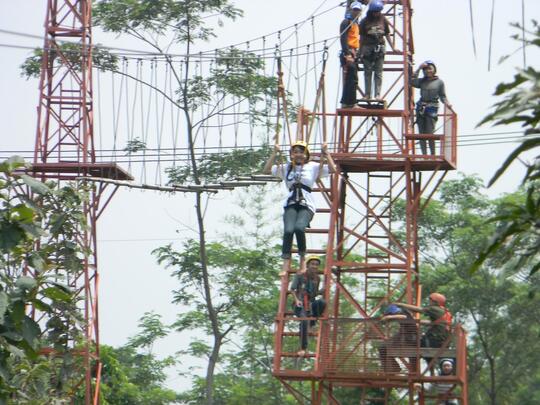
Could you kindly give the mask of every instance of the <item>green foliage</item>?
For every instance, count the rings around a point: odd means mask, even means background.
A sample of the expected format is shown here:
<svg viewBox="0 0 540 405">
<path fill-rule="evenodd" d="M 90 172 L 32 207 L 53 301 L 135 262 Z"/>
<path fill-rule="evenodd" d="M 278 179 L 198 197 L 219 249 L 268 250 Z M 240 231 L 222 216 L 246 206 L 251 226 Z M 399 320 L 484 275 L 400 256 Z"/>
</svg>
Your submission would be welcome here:
<svg viewBox="0 0 540 405">
<path fill-rule="evenodd" d="M 261 101 L 267 96 L 276 98 L 277 78 L 264 76 L 264 60 L 255 54 L 247 51 L 237 49 L 233 47 L 223 51 L 219 51 L 214 65 L 211 69 L 208 77 L 195 75 L 188 79 L 186 86 L 181 88 L 176 91 L 179 103 L 188 105 L 192 109 L 196 109 L 207 103 L 211 103 L 215 111 L 215 106 L 228 97 L 234 97 L 248 100 L 250 107 L 250 113 L 255 123 L 266 122 L 266 116 L 268 112 L 265 108 L 261 109 L 257 108 L 257 103 Z"/>
<path fill-rule="evenodd" d="M 118 348 L 102 345 L 100 349 L 100 357 L 102 362 L 101 403 L 113 405 L 123 404 L 136 405 L 162 405 L 178 403 L 178 394 L 171 390 L 164 387 L 167 376 L 165 371 L 176 364 L 176 360 L 170 356 L 159 360 L 151 351 L 151 347 L 160 339 L 168 335 L 168 328 L 162 322 L 160 316 L 154 313 L 146 313 L 140 320 L 139 324 L 140 332 L 129 339 L 128 344 Z"/>
<path fill-rule="evenodd" d="M 146 150 L 147 147 L 146 142 L 143 141 L 138 138 L 134 138 L 136 139 L 129 140 L 124 150 L 127 154 L 131 154 Z"/>
<path fill-rule="evenodd" d="M 468 355 L 470 404 L 521 403 L 515 393 L 527 387 L 533 392 L 538 381 L 536 377 L 540 368 L 538 355 L 535 350 L 540 330 L 535 320 L 540 314 L 539 297 L 529 299 L 528 294 L 529 286 L 518 279 L 506 277 L 504 272 L 500 270 L 506 258 L 500 251 L 488 258 L 483 266 L 472 276 L 468 270 L 471 264 L 478 256 L 494 231 L 494 224 L 485 221 L 486 217 L 498 214 L 508 201 L 520 201 L 524 194 L 518 193 L 494 200 L 489 200 L 481 194 L 482 190 L 478 178 L 467 177 L 443 183 L 438 198 L 430 203 L 422 214 L 419 224 L 419 250 L 424 261 L 421 271 L 425 295 L 436 290 L 446 295 L 449 308 L 457 321 L 462 322 L 469 333 Z"/>
<path fill-rule="evenodd" d="M 278 259 L 272 250 L 264 249 L 251 249 L 231 247 L 222 243 L 215 242 L 207 244 L 207 263 L 211 271 L 211 283 L 215 292 L 213 296 L 216 310 L 219 315 L 220 329 L 225 330 L 233 329 L 242 324 L 242 320 L 254 309 L 252 303 L 275 297 L 276 291 L 272 281 L 276 276 L 275 272 Z M 194 240 L 186 240 L 180 251 L 174 250 L 171 244 L 154 250 L 159 263 L 163 264 L 172 269 L 172 274 L 178 281 L 178 288 L 174 290 L 174 302 L 181 305 L 189 305 L 195 308 L 180 315 L 174 326 L 179 331 L 195 329 L 201 329 L 208 334 L 212 332 L 210 320 L 203 315 L 206 310 L 203 297 L 196 292 L 202 289 L 202 271 L 199 261 L 200 254 L 198 242 Z M 260 321 L 272 323 L 273 313 L 267 313 Z"/>
<path fill-rule="evenodd" d="M 215 36 L 213 29 L 208 26 L 205 17 L 217 14 L 221 17 L 233 20 L 242 15 L 242 11 L 229 4 L 229 0 L 154 0 L 150 1 L 142 0 L 98 0 L 94 2 L 93 13 L 94 24 L 99 26 L 106 31 L 131 34 L 139 37 L 144 30 L 153 34 L 163 35 L 169 30 L 173 31 L 176 42 L 191 43 L 197 40 L 208 40 Z"/>
<path fill-rule="evenodd" d="M 59 60 L 60 54 L 77 70 L 81 70 L 81 48 L 79 44 L 73 43 L 64 43 L 60 45 L 60 52 L 52 48 L 48 51 L 50 60 Z M 92 49 L 92 59 L 93 67 L 97 68 L 102 71 L 113 71 L 117 69 L 118 57 L 102 47 L 95 45 Z M 28 57 L 20 67 L 22 76 L 28 78 L 39 78 L 41 71 L 44 52 L 42 48 L 35 48 L 32 56 Z M 57 63 L 64 63 L 63 61 Z"/>
<path fill-rule="evenodd" d="M 65 399 L 81 377 L 80 362 L 71 356 L 68 345 L 83 339 L 80 334 L 82 318 L 72 291 L 67 285 L 66 278 L 80 275 L 84 253 L 78 244 L 74 243 L 76 231 L 84 229 L 85 220 L 82 208 L 85 195 L 69 187 L 57 189 L 53 183 L 46 184 L 23 174 L 16 175 L 12 172 L 24 166 L 24 161 L 18 157 L 14 157 L 0 164 L 0 273 L 0 399 L 13 398 L 18 404 L 41 403 L 53 398 L 59 401 Z M 28 305 L 36 310 L 35 318 L 29 315 L 26 310 Z M 44 320 L 39 324 L 34 320 L 39 317 Z M 50 347 L 54 354 L 49 357 L 44 354 L 51 352 Z"/>
<path fill-rule="evenodd" d="M 202 155 L 198 160 L 198 167 L 199 177 L 203 179 L 206 183 L 222 180 L 230 180 L 240 176 L 250 175 L 261 170 L 269 156 L 271 152 L 271 148 L 265 145 L 258 149 L 236 149 L 230 152 L 215 153 Z M 189 182 L 193 182 L 192 170 L 191 166 L 178 166 L 168 168 L 165 170 L 169 177 L 169 184 L 175 184 L 180 185 Z"/>
<path fill-rule="evenodd" d="M 234 215 L 228 217 L 227 222 L 234 225 L 235 232 L 219 235 L 219 241 L 206 244 L 212 299 L 217 316 L 220 334 L 216 337 L 223 342 L 218 361 L 222 372 L 216 375 L 213 403 L 241 404 L 248 400 L 256 400 L 265 403 L 290 403 L 271 374 L 273 339 L 272 327 L 279 292 L 276 283 L 279 258 L 275 242 L 276 238 L 272 228 L 268 226 L 266 205 L 269 197 L 261 188 L 255 193 L 244 191 L 238 195 L 239 206 Z M 203 275 L 200 263 L 198 241 L 190 240 L 185 242 L 179 250 L 167 245 L 153 251 L 160 262 L 170 267 L 178 283 L 174 293 L 175 302 L 181 305 L 189 305 L 190 309 L 179 314 L 173 326 L 178 331 L 196 330 L 202 332 L 196 335 L 209 337 L 192 338 L 186 350 L 182 351 L 181 355 L 208 358 L 213 351 L 212 328 L 202 290 Z M 196 404 L 206 403 L 206 378 L 194 377 L 192 389 L 182 395 L 183 403 Z"/>
<path fill-rule="evenodd" d="M 509 202 L 505 204 L 500 212 L 490 220 L 498 225 L 493 237 L 472 265 L 471 271 L 477 271 L 488 258 L 502 251 L 506 252 L 506 258 L 514 272 L 522 271 L 525 267 L 531 276 L 540 269 L 540 258 L 538 254 L 540 245 L 540 239 L 538 231 L 540 220 L 540 155 L 536 155 L 532 163 L 527 164 L 527 170 L 521 186 L 525 188 L 526 198 L 520 203 Z M 490 122 L 496 125 L 506 125 L 518 123 L 524 128 L 524 139 L 516 149 L 512 151 L 502 166 L 498 169 L 489 183 L 491 185 L 502 175 L 513 162 L 526 152 L 536 151 L 540 144 L 540 130 L 538 126 L 540 119 L 540 71 L 529 65 L 524 69 L 519 69 L 512 82 L 499 84 L 495 92 L 495 96 L 503 96 L 503 99 L 494 105 L 494 111 L 484 118 L 480 125 Z M 537 22 L 533 21 L 534 30 L 526 41 L 526 46 L 540 47 L 540 27 Z M 517 253 L 519 260 L 513 260 Z"/>
</svg>

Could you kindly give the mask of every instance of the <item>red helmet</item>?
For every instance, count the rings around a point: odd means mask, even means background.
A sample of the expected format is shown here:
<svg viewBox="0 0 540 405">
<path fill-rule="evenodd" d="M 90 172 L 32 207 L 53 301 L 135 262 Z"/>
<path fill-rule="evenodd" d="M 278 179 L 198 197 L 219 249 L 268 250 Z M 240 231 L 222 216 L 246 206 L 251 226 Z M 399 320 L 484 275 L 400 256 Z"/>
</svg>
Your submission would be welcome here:
<svg viewBox="0 0 540 405">
<path fill-rule="evenodd" d="M 432 293 L 429 295 L 429 299 L 435 302 L 440 306 L 444 306 L 446 302 L 446 298 L 444 295 L 434 292 L 436 293 Z"/>
</svg>

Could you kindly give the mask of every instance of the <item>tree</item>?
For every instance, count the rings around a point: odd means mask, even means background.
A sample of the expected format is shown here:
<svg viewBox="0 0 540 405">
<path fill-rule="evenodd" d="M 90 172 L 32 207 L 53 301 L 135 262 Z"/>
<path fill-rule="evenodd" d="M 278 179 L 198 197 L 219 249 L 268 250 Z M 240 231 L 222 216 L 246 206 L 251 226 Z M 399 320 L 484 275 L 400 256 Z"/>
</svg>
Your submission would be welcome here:
<svg viewBox="0 0 540 405">
<path fill-rule="evenodd" d="M 528 285 L 515 277 L 509 277 L 501 269 L 505 259 L 503 254 L 490 257 L 478 271 L 471 276 L 468 269 L 494 231 L 494 224 L 485 222 L 486 217 L 498 214 L 504 207 L 508 200 L 523 201 L 524 195 L 519 193 L 492 200 L 482 195 L 480 179 L 473 177 L 464 177 L 458 180 L 444 182 L 436 199 L 428 205 L 419 220 L 419 250 L 424 261 L 421 268 L 422 282 L 426 293 L 437 291 L 446 294 L 450 310 L 469 332 L 469 363 L 470 400 L 472 404 L 527 403 L 535 402 L 519 402 L 516 392 L 529 390 L 533 392 L 538 383 L 539 359 L 534 349 L 538 338 L 539 329 L 536 320 L 540 315 L 539 298 L 528 299 Z"/>
<path fill-rule="evenodd" d="M 490 221 L 497 224 L 496 232 L 472 266 L 472 271 L 477 271 L 480 267 L 489 257 L 506 251 L 507 266 L 510 270 L 522 272 L 531 276 L 540 269 L 540 198 L 540 155 L 536 155 L 531 163 L 526 164 L 527 168 L 526 173 L 521 185 L 525 191 L 526 197 L 517 205 L 516 201 L 508 200 L 496 216 L 492 217 Z M 507 169 L 513 162 L 525 153 L 537 150 L 540 145 L 540 102 L 540 72 L 531 65 L 523 69 L 519 69 L 512 82 L 499 84 L 495 91 L 495 96 L 503 96 L 503 99 L 494 105 L 494 111 L 484 118 L 479 125 L 491 122 L 495 125 L 505 125 L 520 123 L 524 130 L 524 139 L 518 147 L 512 152 L 490 180 L 489 185 L 493 184 Z M 540 27 L 537 22 L 533 20 L 534 32 L 529 32 L 529 38 L 525 39 L 526 46 L 540 47 Z"/>
<path fill-rule="evenodd" d="M 160 316 L 154 313 L 145 313 L 139 322 L 140 331 L 135 336 L 131 337 L 126 345 L 116 348 L 104 345 L 100 346 L 101 361 L 103 365 L 102 371 L 101 398 L 103 404 L 119 405 L 123 404 L 130 405 L 164 405 L 174 403 L 180 403 L 178 394 L 172 390 L 165 388 L 166 370 L 177 363 L 173 357 L 169 356 L 161 360 L 156 357 L 152 350 L 155 342 L 169 333 L 169 329 L 162 322 Z"/>
<path fill-rule="evenodd" d="M 176 81 L 178 100 L 169 100 L 182 111 L 188 144 L 190 165 L 186 175 L 180 175 L 173 169 L 170 173 L 172 182 L 190 179 L 197 185 L 202 184 L 205 180 L 195 153 L 195 136 L 206 120 L 231 108 L 234 104 L 220 108 L 221 102 L 232 96 L 248 101 L 251 112 L 262 93 L 274 91 L 276 81 L 258 73 L 262 63 L 260 59 L 233 49 L 219 55 L 215 69 L 208 78 L 201 77 L 191 70 L 191 52 L 196 41 L 207 41 L 215 35 L 205 17 L 214 15 L 233 20 L 243 14 L 227 0 L 162 0 L 137 2 L 129 0 L 103 0 L 94 2 L 94 23 L 106 31 L 130 35 L 150 46 L 165 57 Z M 170 247 L 161 249 L 158 254 L 161 260 L 178 267 L 174 276 L 193 287 L 196 283 L 202 293 L 197 310 L 205 312 L 205 326 L 214 339 L 209 355 L 206 377 L 206 399 L 208 404 L 213 403 L 213 377 L 223 339 L 229 332 L 229 320 L 221 321 L 221 317 L 228 312 L 229 305 L 219 302 L 212 290 L 212 267 L 224 257 L 219 253 L 220 245 L 207 245 L 204 210 L 207 200 L 203 192 L 195 192 L 195 198 L 198 238 L 185 241 L 183 252 L 173 252 Z M 183 71 L 179 72 L 166 51 L 171 44 L 182 47 L 186 56 Z M 210 103 L 213 107 L 210 113 L 201 121 L 193 123 L 192 114 L 204 103 Z M 186 302 L 195 297 L 182 286 L 177 293 L 177 302 Z M 249 267 L 258 261 L 257 257 L 239 257 L 241 265 Z M 185 318 L 186 327 L 202 320 Z M 191 345 L 194 351 L 207 351 L 206 347 Z M 168 45 L 161 45 L 167 34 L 172 38 Z M 228 251 L 233 255 L 238 252 Z M 220 278 L 219 282 L 227 281 Z"/>
<path fill-rule="evenodd" d="M 208 359 L 216 364 L 219 360 L 232 375 L 224 372 L 215 383 L 214 403 L 233 403 L 232 393 L 240 395 L 242 384 L 259 384 L 259 390 L 264 391 L 264 396 L 273 398 L 279 402 L 282 395 L 271 375 L 270 365 L 272 361 L 273 337 L 271 329 L 279 293 L 275 283 L 279 258 L 272 228 L 268 229 L 265 209 L 267 196 L 261 188 L 255 192 L 247 194 L 248 202 L 242 198 L 237 214 L 228 218 L 229 223 L 234 222 L 237 232 L 220 236 L 219 241 L 207 242 L 207 260 L 214 307 L 218 315 L 217 320 L 221 333 L 211 347 L 205 338 L 193 339 L 183 354 Z M 181 250 L 175 250 L 171 244 L 154 250 L 159 262 L 171 268 L 179 286 L 174 292 L 175 303 L 189 306 L 189 310 L 180 314 L 173 326 L 177 331 L 199 330 L 201 336 L 212 336 L 212 324 L 208 317 L 198 242 L 192 239 L 184 242 Z M 182 397 L 186 402 L 195 404 L 206 403 L 206 396 L 201 394 L 201 389 L 206 390 L 208 375 L 203 378 L 195 377 L 193 389 Z M 230 386 L 236 387 L 233 391 L 229 390 Z"/>
<path fill-rule="evenodd" d="M 233 214 L 226 217 L 226 223 L 230 225 L 227 229 L 235 229 L 218 236 L 222 257 L 230 257 L 215 265 L 223 263 L 215 274 L 229 274 L 229 280 L 237 279 L 227 289 L 216 289 L 223 295 L 219 298 L 226 302 L 234 302 L 235 307 L 230 309 L 230 318 L 234 320 L 233 327 L 223 341 L 223 347 L 219 358 L 220 372 L 216 373 L 214 383 L 214 404 L 243 404 L 247 403 L 276 404 L 295 404 L 296 400 L 283 390 L 278 380 L 273 377 L 271 371 L 273 356 L 273 323 L 279 292 L 275 284 L 277 272 L 278 252 L 277 238 L 266 203 L 272 196 L 262 188 L 258 187 L 254 190 L 239 192 L 236 196 L 239 203 Z M 182 403 L 197 405 L 205 403 L 206 379 L 202 376 L 193 378 L 192 388 L 181 395 Z M 205 348 L 205 340 L 200 340 L 195 349 Z M 182 321 L 187 314 L 181 314 L 177 320 Z M 202 329 L 204 324 L 200 323 L 192 326 Z M 200 353 L 190 348 L 188 354 Z M 240 272 L 234 271 L 238 267 Z M 220 320 L 226 320 L 225 316 Z M 174 326 L 180 326 L 178 322 Z"/>
<path fill-rule="evenodd" d="M 76 230 L 86 225 L 82 207 L 85 197 L 85 193 L 68 186 L 57 188 L 55 183 L 43 183 L 16 170 L 24 169 L 24 160 L 14 157 L 0 164 L 0 253 L 0 401 L 9 399 L 18 404 L 42 403 L 54 400 L 60 403 L 68 398 L 83 376 L 80 360 L 72 352 L 74 346 L 85 343 L 74 324 L 84 322 L 73 292 L 66 285 L 66 278 L 81 272 L 84 253 L 73 240 Z M 32 312 L 26 311 L 27 305 L 33 308 Z"/>
</svg>

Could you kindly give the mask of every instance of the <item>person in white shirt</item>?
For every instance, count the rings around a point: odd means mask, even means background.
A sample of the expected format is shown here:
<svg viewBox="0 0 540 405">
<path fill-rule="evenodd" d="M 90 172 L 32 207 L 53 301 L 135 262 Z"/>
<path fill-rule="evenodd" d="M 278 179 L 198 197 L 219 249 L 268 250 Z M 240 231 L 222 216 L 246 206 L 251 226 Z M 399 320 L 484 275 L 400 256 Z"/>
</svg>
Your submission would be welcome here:
<svg viewBox="0 0 540 405">
<path fill-rule="evenodd" d="M 448 382 L 437 382 L 424 385 L 424 389 L 432 395 L 437 395 L 437 405 L 458 405 L 458 400 L 454 398 L 454 392 L 455 384 Z M 439 364 L 440 376 L 450 376 L 454 374 L 454 361 L 451 359 L 442 359 Z M 422 385 L 416 382 L 414 385 L 415 390 L 422 392 Z"/>
<path fill-rule="evenodd" d="M 300 258 L 300 272 L 306 272 L 305 264 L 306 244 L 305 230 L 308 226 L 316 210 L 315 203 L 312 193 L 312 189 L 319 178 L 325 177 L 331 172 L 335 172 L 335 165 L 328 152 L 326 143 L 322 148 L 321 162 L 310 161 L 310 153 L 307 143 L 303 141 L 297 141 L 290 147 L 290 162 L 283 164 L 274 164 L 280 148 L 278 144 L 263 169 L 263 173 L 278 176 L 284 180 L 289 191 L 283 203 L 284 211 L 283 217 L 284 229 L 282 251 L 283 265 L 281 275 L 285 275 L 290 266 L 293 238 L 295 234 Z M 325 157 L 329 164 L 323 163 Z"/>
</svg>

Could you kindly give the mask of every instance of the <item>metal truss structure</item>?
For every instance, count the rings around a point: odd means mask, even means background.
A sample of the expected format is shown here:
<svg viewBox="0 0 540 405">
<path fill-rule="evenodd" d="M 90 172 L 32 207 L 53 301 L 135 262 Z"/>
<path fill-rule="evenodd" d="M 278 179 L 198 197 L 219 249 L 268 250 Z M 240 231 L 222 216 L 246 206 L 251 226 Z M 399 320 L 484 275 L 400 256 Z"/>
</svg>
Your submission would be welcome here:
<svg viewBox="0 0 540 405">
<path fill-rule="evenodd" d="M 309 334 L 308 354 L 298 355 L 298 323 L 317 319 L 295 317 L 292 310 L 289 287 L 293 270 L 281 282 L 281 293 L 275 329 L 274 374 L 301 404 L 341 404 L 345 397 L 348 403 L 371 404 L 423 404 L 432 399 L 457 399 L 460 404 L 467 404 L 466 335 L 461 325 L 453 327 L 450 338 L 438 349 L 422 348 L 419 339 L 426 327 L 416 318 L 414 341 L 402 342 L 395 339 L 398 322 L 380 322 L 381 311 L 389 302 L 400 302 L 421 306 L 421 293 L 417 228 L 419 217 L 448 171 L 456 168 L 457 118 L 455 112 L 446 107 L 439 114 L 436 134 L 417 134 L 414 129 L 415 114 L 412 88 L 410 84 L 414 51 L 411 18 L 411 0 L 387 0 L 384 12 L 392 28 L 393 51 L 386 52 L 384 68 L 384 89 L 385 109 L 369 108 L 339 109 L 334 113 L 326 113 L 323 99 L 321 108 L 313 112 L 302 110 L 298 122 L 298 137 L 309 141 L 308 123 L 318 121 L 327 126 L 323 131 L 333 134 L 326 141 L 339 170 L 326 183 L 321 181 L 315 191 L 318 195 L 318 207 L 314 222 L 307 232 L 311 234 L 307 253 L 324 255 L 324 298 L 328 308 Z M 440 376 L 433 372 L 440 358 L 454 357 L 456 366 L 453 376 Z M 435 142 L 435 155 L 422 155 L 416 143 L 421 140 Z M 430 388 L 437 384 L 448 384 L 453 387 L 446 398 L 437 397 Z"/>
<path fill-rule="evenodd" d="M 34 160 L 30 171 L 36 178 L 57 180 L 60 186 L 63 182 L 93 176 L 123 180 L 132 179 L 129 175 L 114 164 L 96 163 L 94 148 L 93 125 L 92 53 L 91 0 L 48 0 L 45 27 L 45 40 L 42 58 L 41 75 L 39 87 L 40 94 Z M 87 225 L 78 229 L 73 242 L 79 245 L 86 254 L 82 258 L 83 270 L 77 274 L 57 269 L 76 293 L 84 316 L 84 325 L 72 324 L 71 328 L 80 329 L 83 341 L 69 341 L 69 348 L 81 366 L 85 378 L 79 382 L 85 388 L 85 404 L 99 403 L 99 391 L 101 368 L 99 361 L 98 287 L 99 279 L 97 255 L 96 228 L 99 217 L 117 189 L 113 186 L 107 190 L 107 183 L 102 183 L 97 187 L 85 187 L 90 197 L 83 207 Z M 62 39 L 70 41 L 61 43 Z"/>
</svg>

